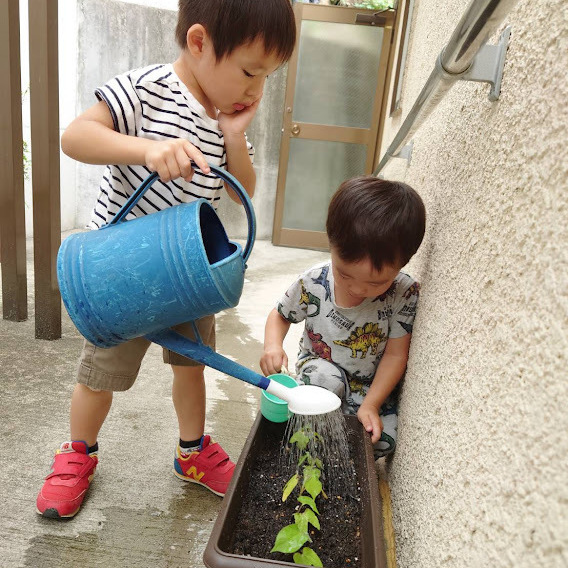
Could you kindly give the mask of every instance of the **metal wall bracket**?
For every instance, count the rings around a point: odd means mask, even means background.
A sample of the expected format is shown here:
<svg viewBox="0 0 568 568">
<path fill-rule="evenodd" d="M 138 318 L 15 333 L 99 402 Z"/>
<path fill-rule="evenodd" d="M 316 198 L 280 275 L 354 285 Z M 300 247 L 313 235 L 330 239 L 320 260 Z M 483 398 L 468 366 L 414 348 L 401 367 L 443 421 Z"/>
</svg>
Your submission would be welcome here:
<svg viewBox="0 0 568 568">
<path fill-rule="evenodd" d="M 394 158 L 406 159 L 409 165 L 412 157 L 413 145 L 413 140 L 412 140 L 402 148 L 397 154 L 392 156 Z"/>
<path fill-rule="evenodd" d="M 491 84 L 491 88 L 488 97 L 490 101 L 495 101 L 499 99 L 504 66 L 511 30 L 511 26 L 507 26 L 501 35 L 497 45 L 484 45 L 478 52 L 468 70 L 459 76 L 458 80 L 481 82 L 487 82 Z"/>
<path fill-rule="evenodd" d="M 388 11 L 388 9 L 372 13 L 357 13 L 356 16 L 355 23 L 368 24 L 372 26 L 378 25 L 379 26 L 384 26 L 386 22 L 386 18 L 380 14 Z"/>
</svg>

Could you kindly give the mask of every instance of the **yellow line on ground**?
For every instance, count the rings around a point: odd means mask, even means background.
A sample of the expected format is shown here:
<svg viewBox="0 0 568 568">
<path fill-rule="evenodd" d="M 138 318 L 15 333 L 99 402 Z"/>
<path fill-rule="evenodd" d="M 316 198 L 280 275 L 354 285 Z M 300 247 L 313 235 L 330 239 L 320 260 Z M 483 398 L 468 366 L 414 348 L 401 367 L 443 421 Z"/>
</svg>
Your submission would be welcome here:
<svg viewBox="0 0 568 568">
<path fill-rule="evenodd" d="M 382 502 L 383 525 L 385 546 L 386 552 L 387 568 L 396 568 L 396 561 L 395 538 L 394 528 L 392 518 L 392 509 L 390 489 L 387 481 L 383 479 L 379 479 L 379 490 Z"/>
</svg>

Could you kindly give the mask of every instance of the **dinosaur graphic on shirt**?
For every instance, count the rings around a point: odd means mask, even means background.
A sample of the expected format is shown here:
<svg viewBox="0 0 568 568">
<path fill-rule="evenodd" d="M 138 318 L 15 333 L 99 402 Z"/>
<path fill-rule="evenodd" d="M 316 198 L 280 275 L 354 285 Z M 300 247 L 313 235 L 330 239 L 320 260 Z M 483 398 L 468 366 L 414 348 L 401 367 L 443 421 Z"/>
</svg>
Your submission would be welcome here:
<svg viewBox="0 0 568 568">
<path fill-rule="evenodd" d="M 294 310 L 290 310 L 287 316 L 284 314 L 283 307 L 284 307 L 282 303 L 278 303 L 277 311 L 283 318 L 292 323 L 298 323 L 302 320 L 297 319 L 296 317 L 296 313 Z"/>
<path fill-rule="evenodd" d="M 419 293 L 420 287 L 420 283 L 416 282 L 410 286 L 405 292 L 402 296 L 406 299 L 409 299 L 411 296 L 416 295 Z"/>
<path fill-rule="evenodd" d="M 320 275 L 316 278 L 312 278 L 312 281 L 316 284 L 320 284 L 325 290 L 325 299 L 326 301 L 331 299 L 331 295 L 330 284 L 328 277 L 329 270 L 329 266 L 323 266 Z"/>
<path fill-rule="evenodd" d="M 313 329 L 306 326 L 306 332 L 312 344 L 312 349 L 315 354 L 321 358 L 330 361 L 332 360 L 331 355 L 331 347 L 325 343 L 322 339 L 322 335 L 318 333 L 314 333 Z"/>
<path fill-rule="evenodd" d="M 352 377 L 348 380 L 349 384 L 350 390 L 352 394 L 359 394 L 364 397 L 367 393 L 369 385 L 362 382 L 362 381 Z"/>
<path fill-rule="evenodd" d="M 382 294 L 378 296 L 372 300 L 374 302 L 378 300 L 379 301 L 384 302 L 387 298 L 391 298 L 394 297 L 396 293 L 397 281 L 395 280 L 387 290 Z"/>
<path fill-rule="evenodd" d="M 352 331 L 348 338 L 344 340 L 334 340 L 335 344 L 351 349 L 351 358 L 357 358 L 358 352 L 361 352 L 361 359 L 365 358 L 369 350 L 372 355 L 376 355 L 379 345 L 387 338 L 383 332 L 378 323 L 368 322 L 364 326 L 358 327 Z"/>
<path fill-rule="evenodd" d="M 318 315 L 320 311 L 320 299 L 316 296 L 307 291 L 305 287 L 302 279 L 300 279 L 301 290 L 299 302 L 300 306 L 305 305 L 306 313 L 307 317 L 314 317 Z M 309 307 L 311 305 L 316 306 L 316 310 L 312 313 L 308 313 Z"/>
</svg>

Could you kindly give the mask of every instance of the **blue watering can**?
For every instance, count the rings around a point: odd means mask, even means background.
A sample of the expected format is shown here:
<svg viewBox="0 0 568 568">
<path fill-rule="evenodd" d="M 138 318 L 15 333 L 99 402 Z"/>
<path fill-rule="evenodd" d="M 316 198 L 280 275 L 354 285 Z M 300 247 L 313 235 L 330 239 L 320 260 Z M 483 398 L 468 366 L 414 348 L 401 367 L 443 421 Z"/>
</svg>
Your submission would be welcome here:
<svg viewBox="0 0 568 568">
<path fill-rule="evenodd" d="M 70 235 L 60 246 L 57 261 L 57 273 L 62 299 L 72 321 L 85 339 L 100 347 L 110 347 L 134 338 L 143 336 L 164 347 L 261 388 L 287 402 L 291 411 L 298 414 L 323 414 L 339 408 L 340 400 L 335 394 L 316 386 L 289 388 L 232 361 L 204 345 L 194 324 L 195 342 L 168 328 L 238 305 L 243 288 L 246 263 L 252 251 L 256 230 L 255 216 L 250 198 L 240 183 L 226 170 L 210 165 L 211 170 L 234 190 L 245 207 L 248 225 L 248 236 L 244 249 L 237 243 L 230 241 L 220 220 L 210 203 L 203 198 L 124 222 L 125 218 L 158 176 L 155 172 L 142 183 L 110 222 L 98 230 Z"/>
</svg>

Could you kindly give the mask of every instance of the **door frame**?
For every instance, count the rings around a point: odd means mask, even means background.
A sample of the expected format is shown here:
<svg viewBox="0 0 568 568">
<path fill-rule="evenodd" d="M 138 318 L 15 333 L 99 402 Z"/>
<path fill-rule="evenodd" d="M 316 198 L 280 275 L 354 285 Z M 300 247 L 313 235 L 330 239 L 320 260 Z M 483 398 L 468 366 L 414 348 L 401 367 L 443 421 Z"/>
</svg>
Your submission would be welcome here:
<svg viewBox="0 0 568 568">
<path fill-rule="evenodd" d="M 357 14 L 367 15 L 373 11 L 359 8 L 297 3 L 294 6 L 297 33 L 296 46 L 289 62 L 284 106 L 283 119 L 272 240 L 273 244 L 303 248 L 325 249 L 329 247 L 326 231 L 313 231 L 282 228 L 285 199 L 285 189 L 291 138 L 296 138 L 362 144 L 367 145 L 365 169 L 360 175 L 372 173 L 376 159 L 376 151 L 384 121 L 384 100 L 388 93 L 388 71 L 391 66 L 393 29 L 397 13 L 393 9 L 376 14 L 373 24 L 357 21 Z M 305 123 L 292 121 L 294 96 L 295 94 L 302 21 L 317 21 L 358 25 L 378 25 L 384 29 L 371 122 L 370 128 L 347 127 Z M 299 125 L 299 132 L 294 134 L 292 128 Z"/>
</svg>

